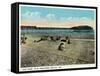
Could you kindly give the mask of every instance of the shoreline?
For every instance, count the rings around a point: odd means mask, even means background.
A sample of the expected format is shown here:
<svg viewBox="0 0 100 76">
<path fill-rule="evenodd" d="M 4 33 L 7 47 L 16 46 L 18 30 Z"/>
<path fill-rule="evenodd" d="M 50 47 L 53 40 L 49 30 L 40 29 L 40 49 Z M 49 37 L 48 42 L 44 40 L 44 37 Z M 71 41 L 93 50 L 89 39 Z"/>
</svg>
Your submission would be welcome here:
<svg viewBox="0 0 100 76">
<path fill-rule="evenodd" d="M 76 40 L 87 41 L 97 41 L 94 39 L 83 39 L 79 38 L 81 39 L 79 39 L 73 38 L 69 40 Z"/>
</svg>

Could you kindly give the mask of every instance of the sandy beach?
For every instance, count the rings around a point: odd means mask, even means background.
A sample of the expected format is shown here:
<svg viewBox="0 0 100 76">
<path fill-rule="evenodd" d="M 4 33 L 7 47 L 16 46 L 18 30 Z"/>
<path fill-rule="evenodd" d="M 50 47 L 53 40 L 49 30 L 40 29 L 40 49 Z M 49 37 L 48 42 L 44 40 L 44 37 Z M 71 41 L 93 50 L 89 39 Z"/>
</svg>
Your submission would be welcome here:
<svg viewBox="0 0 100 76">
<path fill-rule="evenodd" d="M 95 49 L 94 43 L 95 43 L 94 39 L 71 39 L 70 38 L 71 42 L 69 45 L 67 42 L 63 42 L 65 43 L 65 47 L 63 51 L 59 51 L 58 48 L 58 47 L 61 42 L 62 41 L 55 41 L 45 40 L 47 41 L 34 42 L 34 40 L 37 40 L 41 38 L 39 36 L 27 35 L 26 34 L 27 38 L 26 43 L 21 45 L 21 67 L 31 67 L 44 66 L 48 66 L 63 65 L 81 64 L 91 64 L 95 62 L 95 52 L 94 47 Z"/>
</svg>

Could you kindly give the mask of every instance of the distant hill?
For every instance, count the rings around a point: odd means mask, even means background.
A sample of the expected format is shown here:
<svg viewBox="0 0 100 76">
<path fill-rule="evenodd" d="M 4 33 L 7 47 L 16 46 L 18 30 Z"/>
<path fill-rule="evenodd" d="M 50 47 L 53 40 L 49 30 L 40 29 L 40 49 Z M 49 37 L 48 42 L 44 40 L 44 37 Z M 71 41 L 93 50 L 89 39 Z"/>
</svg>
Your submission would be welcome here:
<svg viewBox="0 0 100 76">
<path fill-rule="evenodd" d="M 31 26 L 21 26 L 21 29 L 71 29 L 69 28 L 65 28 L 61 27 L 63 28 L 53 27 L 43 27 Z"/>
<path fill-rule="evenodd" d="M 29 29 L 38 28 L 36 26 L 21 26 L 21 29 Z"/>
<path fill-rule="evenodd" d="M 42 27 L 30 26 L 21 26 L 21 29 L 70 29 L 74 31 L 76 31 L 80 30 L 78 31 L 82 30 L 86 30 L 93 31 L 93 28 L 89 26 L 85 26 L 81 25 L 83 26 L 77 26 L 69 28 L 65 28 L 61 27 L 63 28 L 54 27 L 56 28 L 52 27 Z"/>
<path fill-rule="evenodd" d="M 93 28 L 89 26 L 76 26 L 69 29 L 78 30 L 89 30 L 93 31 Z"/>
</svg>

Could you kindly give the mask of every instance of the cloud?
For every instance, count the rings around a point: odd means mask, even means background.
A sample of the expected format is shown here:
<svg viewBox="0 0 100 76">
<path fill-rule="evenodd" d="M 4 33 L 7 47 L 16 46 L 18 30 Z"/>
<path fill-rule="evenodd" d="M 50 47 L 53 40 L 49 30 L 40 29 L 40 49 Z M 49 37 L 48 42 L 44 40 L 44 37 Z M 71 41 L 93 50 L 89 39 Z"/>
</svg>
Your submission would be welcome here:
<svg viewBox="0 0 100 76">
<path fill-rule="evenodd" d="M 42 16 L 42 13 L 36 11 L 34 12 L 28 11 L 24 13 L 22 13 L 22 20 L 26 21 L 35 22 L 78 22 L 83 21 L 84 22 L 88 22 L 92 20 L 91 18 L 83 17 L 59 17 L 61 16 L 57 17 L 56 14 L 52 13 L 49 13 L 44 16 Z"/>
<path fill-rule="evenodd" d="M 93 20 L 91 18 L 83 17 L 62 17 L 59 19 L 63 22 L 67 21 L 68 22 L 76 22 L 85 21 L 85 22 Z"/>
<path fill-rule="evenodd" d="M 40 16 L 40 13 L 38 12 L 30 12 L 28 11 L 23 14 L 21 15 L 24 17 L 29 17 L 36 16 Z"/>
<path fill-rule="evenodd" d="M 46 18 L 51 19 L 55 19 L 55 14 L 48 14 L 47 13 Z"/>
<path fill-rule="evenodd" d="M 46 16 L 42 16 L 42 14 L 41 13 L 36 11 L 34 12 L 26 11 L 28 12 L 23 13 L 21 17 L 22 17 L 22 20 L 27 21 L 40 22 L 38 21 L 46 22 L 53 21 L 51 22 L 56 21 L 56 17 L 55 14 L 49 14 L 51 13 L 44 15 Z"/>
<path fill-rule="evenodd" d="M 83 17 L 81 17 L 80 20 L 85 20 L 86 21 L 91 20 L 91 18 Z"/>
<path fill-rule="evenodd" d="M 46 20 L 51 21 L 56 21 L 56 17 L 55 14 L 52 14 L 50 13 L 45 16 Z"/>
<path fill-rule="evenodd" d="M 39 12 L 28 12 L 30 11 L 23 13 L 22 15 L 22 19 L 25 20 L 36 21 L 41 19 L 41 13 Z"/>
</svg>

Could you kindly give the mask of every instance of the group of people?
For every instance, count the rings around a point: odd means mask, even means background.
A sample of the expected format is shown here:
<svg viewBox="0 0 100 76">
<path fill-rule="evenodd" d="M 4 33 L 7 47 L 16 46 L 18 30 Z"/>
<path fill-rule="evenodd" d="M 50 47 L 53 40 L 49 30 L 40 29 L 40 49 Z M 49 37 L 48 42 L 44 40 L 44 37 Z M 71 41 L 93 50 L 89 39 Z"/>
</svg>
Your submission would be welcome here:
<svg viewBox="0 0 100 76">
<path fill-rule="evenodd" d="M 61 42 L 58 47 L 58 50 L 63 51 L 64 51 L 65 47 L 65 43 L 67 42 L 67 44 L 71 44 L 70 38 L 68 36 L 66 37 L 64 38 L 66 39 L 61 39 Z"/>
<path fill-rule="evenodd" d="M 65 43 L 70 44 L 71 42 L 70 41 L 70 37 L 69 36 L 63 37 L 65 36 L 44 36 L 42 37 L 38 40 L 34 40 L 34 42 L 47 41 L 45 40 L 55 41 L 53 42 L 58 41 L 62 42 L 58 45 L 58 50 L 60 51 L 64 51 L 65 47 Z"/>
<path fill-rule="evenodd" d="M 63 37 L 65 36 L 43 36 L 38 40 L 34 40 L 34 42 L 47 41 L 45 40 L 56 41 L 60 41 L 60 44 L 58 46 L 58 50 L 63 51 L 65 48 L 65 43 L 70 44 L 71 42 L 70 41 L 70 37 L 68 36 Z M 28 38 L 24 35 L 26 34 L 22 34 L 21 39 L 21 44 L 25 44 L 27 39 Z"/>
<path fill-rule="evenodd" d="M 24 33 L 21 37 L 21 44 L 25 44 L 27 39 L 27 38 Z"/>
</svg>

